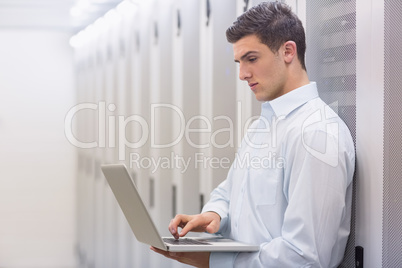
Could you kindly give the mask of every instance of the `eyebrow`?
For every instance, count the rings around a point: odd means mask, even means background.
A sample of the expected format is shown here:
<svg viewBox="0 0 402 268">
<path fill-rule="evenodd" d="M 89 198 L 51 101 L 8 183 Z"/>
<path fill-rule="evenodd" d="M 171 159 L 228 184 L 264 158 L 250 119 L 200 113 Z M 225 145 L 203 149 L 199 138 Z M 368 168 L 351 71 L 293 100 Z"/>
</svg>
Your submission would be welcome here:
<svg viewBox="0 0 402 268">
<path fill-rule="evenodd" d="M 259 53 L 256 51 L 249 51 L 246 53 L 242 56 L 241 56 L 240 60 L 244 60 L 248 55 L 254 53 Z M 239 60 L 235 60 L 237 59 L 233 60 L 237 63 L 239 63 Z"/>
</svg>

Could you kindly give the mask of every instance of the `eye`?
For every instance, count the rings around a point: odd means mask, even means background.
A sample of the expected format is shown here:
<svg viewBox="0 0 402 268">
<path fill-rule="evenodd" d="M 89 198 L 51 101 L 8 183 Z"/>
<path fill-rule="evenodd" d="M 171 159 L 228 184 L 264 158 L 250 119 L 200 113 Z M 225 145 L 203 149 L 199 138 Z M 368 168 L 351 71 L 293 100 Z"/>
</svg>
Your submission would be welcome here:
<svg viewBox="0 0 402 268">
<path fill-rule="evenodd" d="M 258 59 L 255 57 L 250 57 L 249 60 L 250 62 L 254 62 Z"/>
</svg>

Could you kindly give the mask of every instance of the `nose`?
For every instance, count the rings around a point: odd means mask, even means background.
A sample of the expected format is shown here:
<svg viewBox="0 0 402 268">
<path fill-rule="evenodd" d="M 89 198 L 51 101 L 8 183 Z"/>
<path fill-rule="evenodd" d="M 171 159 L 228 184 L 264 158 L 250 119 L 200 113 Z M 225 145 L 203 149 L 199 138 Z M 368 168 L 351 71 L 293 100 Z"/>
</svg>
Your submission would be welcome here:
<svg viewBox="0 0 402 268">
<path fill-rule="evenodd" d="M 247 80 L 251 77 L 251 73 L 247 67 L 240 63 L 239 68 L 239 76 L 240 80 Z"/>
</svg>

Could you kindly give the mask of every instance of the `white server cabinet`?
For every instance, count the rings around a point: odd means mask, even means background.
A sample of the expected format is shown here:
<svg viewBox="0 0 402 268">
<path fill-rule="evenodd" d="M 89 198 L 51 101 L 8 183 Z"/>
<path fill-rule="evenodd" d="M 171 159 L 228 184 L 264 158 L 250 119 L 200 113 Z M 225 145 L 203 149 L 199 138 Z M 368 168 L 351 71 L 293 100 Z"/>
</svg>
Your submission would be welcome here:
<svg viewBox="0 0 402 268">
<path fill-rule="evenodd" d="M 98 170 L 100 166 L 102 159 L 102 154 L 98 144 L 98 147 L 94 149 L 94 183 L 93 187 L 94 193 L 94 219 L 93 230 L 94 234 L 93 245 L 94 255 L 93 266 L 99 266 L 100 268 L 100 263 L 99 259 L 101 258 L 102 239 L 103 235 L 101 229 L 102 231 L 102 208 L 101 204 L 103 199 L 102 196 L 102 192 L 104 184 L 101 181 L 101 175 Z M 102 57 L 100 52 L 99 43 L 99 31 L 96 31 L 94 37 L 94 48 L 93 50 L 95 54 L 94 79 L 94 98 L 93 102 L 98 103 L 101 98 L 101 91 L 102 83 L 101 79 L 102 75 Z M 96 137 L 99 138 L 99 118 L 97 115 Z"/>
<path fill-rule="evenodd" d="M 226 41 L 225 32 L 236 18 L 236 5 L 233 1 L 211 0 L 202 0 L 200 3 L 200 116 L 202 117 L 199 127 L 202 131 L 200 134 L 199 153 L 195 160 L 200 176 L 200 193 L 201 205 L 205 204 L 209 199 L 210 192 L 225 179 L 231 163 L 234 158 L 235 148 L 233 132 L 236 113 L 236 72 L 231 45 Z"/>
<path fill-rule="evenodd" d="M 149 121 L 151 132 L 150 136 L 151 142 L 149 145 L 149 155 L 144 157 L 151 159 L 157 159 L 161 157 L 161 152 L 155 148 L 153 148 L 152 141 L 156 137 L 152 137 L 155 132 L 155 128 L 150 124 L 151 120 L 156 120 L 155 114 L 151 114 L 151 104 L 160 103 L 160 70 L 160 62 L 161 50 L 158 44 L 159 38 L 160 26 L 156 19 L 152 17 L 149 27 L 149 33 L 148 37 L 150 40 L 150 45 L 149 58 L 150 62 L 149 67 L 149 101 L 146 108 L 150 111 Z M 145 167 L 147 170 L 147 178 L 149 181 L 149 208 L 153 219 L 156 223 L 158 229 L 162 227 L 160 221 L 159 212 L 155 205 L 155 180 L 160 178 L 160 171 L 152 169 L 152 165 L 147 163 Z M 170 195 L 164 195 L 169 200 Z M 152 160 L 147 162 L 152 163 Z M 169 185 L 166 186 L 170 189 Z"/>
<path fill-rule="evenodd" d="M 194 159 L 195 155 L 198 151 L 196 147 L 192 145 L 192 142 L 198 142 L 196 133 L 186 132 L 186 124 L 193 122 L 198 115 L 199 111 L 199 13 L 197 0 L 190 1 L 176 1 L 172 9 L 172 38 L 173 42 L 172 51 L 172 82 L 173 86 L 172 103 L 174 111 L 172 118 L 172 140 L 176 142 L 172 146 L 174 156 L 177 161 L 173 160 L 172 211 L 172 218 L 178 213 L 183 214 L 196 214 L 200 212 L 198 172 L 194 165 Z"/>
<path fill-rule="evenodd" d="M 212 119 L 212 111 L 213 73 L 212 63 L 213 59 L 213 19 L 211 15 L 211 0 L 199 0 L 200 20 L 200 100 L 200 121 L 198 127 L 200 129 L 199 138 L 199 143 L 197 147 L 201 156 L 212 156 L 212 148 L 208 146 L 210 139 L 210 134 L 204 133 L 202 129 L 211 131 L 210 123 Z M 203 206 L 212 188 L 212 169 L 202 166 L 201 167 L 195 166 L 199 170 L 200 190 L 200 205 Z M 205 119 L 202 122 L 201 119 Z"/>
<path fill-rule="evenodd" d="M 85 185 L 85 195 L 87 207 L 85 212 L 86 220 L 86 227 L 85 234 L 88 240 L 86 244 L 86 263 L 91 267 L 94 263 L 94 243 L 95 235 L 93 225 L 94 227 L 94 210 L 95 206 L 94 201 L 94 182 L 95 177 L 94 156 L 95 148 L 85 149 L 85 153 L 87 160 L 86 174 L 84 179 Z M 88 62 L 87 85 L 85 89 L 86 95 L 86 101 L 90 103 L 94 103 L 95 77 L 95 55 L 93 50 L 90 50 L 94 42 L 93 38 L 90 38 L 87 45 L 88 49 L 88 53 L 86 57 Z M 94 140 L 96 123 L 96 113 L 89 111 L 85 120 L 86 122 L 86 141 L 90 141 Z M 90 27 L 88 30 L 91 37 L 94 33 L 94 28 Z"/>
<path fill-rule="evenodd" d="M 81 223 L 82 231 L 80 235 L 81 244 L 80 244 L 82 251 L 83 263 L 88 264 L 90 256 L 90 244 L 91 232 L 89 231 L 90 227 L 90 219 L 88 213 L 87 213 L 90 209 L 91 204 L 87 194 L 88 188 L 88 183 L 92 172 L 91 163 L 91 157 L 87 149 L 80 149 L 82 157 L 83 164 L 83 168 L 82 175 L 78 184 L 80 185 L 81 191 L 81 198 L 83 206 L 81 208 Z M 88 102 L 89 100 L 88 92 L 89 82 L 89 64 L 88 57 L 85 56 L 83 59 L 83 73 L 84 81 L 82 89 L 82 102 Z M 81 118 L 80 126 L 79 128 L 82 135 L 84 141 L 88 140 L 89 135 L 88 134 L 90 130 L 89 126 L 87 123 L 90 118 L 88 111 L 84 112 L 85 113 L 80 114 Z"/>
<path fill-rule="evenodd" d="M 124 162 L 128 168 L 129 172 L 138 188 L 142 193 L 141 185 L 138 184 L 138 177 L 139 169 L 135 170 L 130 164 L 130 155 L 133 151 L 134 146 L 132 141 L 138 139 L 138 133 L 141 133 L 141 128 L 130 121 L 131 116 L 140 114 L 141 104 L 140 98 L 141 94 L 140 87 L 140 67 L 138 57 L 140 56 L 136 47 L 136 42 L 135 37 L 138 29 L 135 29 L 138 21 L 136 18 L 136 6 L 126 1 L 126 5 L 121 5 L 118 11 L 122 14 L 120 48 L 120 54 L 124 59 L 124 63 L 120 71 L 124 73 L 124 99 L 120 95 L 120 99 L 124 104 L 124 118 L 119 119 L 119 133 L 124 133 L 124 136 L 120 136 L 119 145 L 119 160 Z M 124 219 L 125 240 L 126 245 L 123 249 L 125 253 L 125 263 L 122 264 L 122 267 L 140 267 L 140 258 L 146 255 L 141 252 L 140 247 L 125 218 Z M 120 159 L 123 155 L 124 159 Z"/>
<path fill-rule="evenodd" d="M 126 89 L 127 85 L 126 77 L 127 65 L 125 54 L 124 37 L 123 33 L 124 25 L 124 15 L 114 10 L 111 28 L 110 44 L 112 52 L 113 84 L 111 95 L 113 100 L 109 102 L 114 105 L 112 110 L 111 117 L 113 120 L 113 125 L 109 124 L 110 133 L 114 134 L 113 141 L 115 142 L 110 147 L 110 158 L 114 164 L 125 160 L 125 148 L 120 147 L 121 141 L 126 138 L 126 130 L 119 127 L 122 123 L 120 119 L 124 119 L 127 115 Z M 116 254 L 113 259 L 113 265 L 117 267 L 127 267 L 131 259 L 128 252 L 131 246 L 130 238 L 132 234 L 125 217 L 117 203 L 117 202 L 113 194 L 110 206 L 113 210 L 114 220 L 114 229 L 110 230 L 114 235 L 115 233 L 113 246 Z"/>
<path fill-rule="evenodd" d="M 104 177 L 100 169 L 100 165 L 106 162 L 106 156 L 104 152 L 106 137 L 106 117 L 99 116 L 99 111 L 98 109 L 97 126 L 97 130 L 98 146 L 95 153 L 95 174 L 94 197 L 95 207 L 94 211 L 95 215 L 94 231 L 95 235 L 94 244 L 95 258 L 94 263 L 94 267 L 105 267 L 107 252 L 106 247 L 105 222 L 106 218 L 104 209 L 105 207 L 105 192 L 108 186 Z M 96 52 L 95 91 L 95 97 L 94 102 L 99 105 L 106 105 L 105 100 L 105 77 L 106 73 L 105 66 L 107 58 L 106 42 L 105 38 L 106 38 L 104 31 L 106 27 L 103 20 L 97 22 L 96 28 L 96 33 L 94 45 L 94 51 Z"/>
<path fill-rule="evenodd" d="M 122 9 L 117 10 L 119 19 L 115 25 L 115 30 L 114 43 L 116 59 L 115 71 L 116 79 L 116 86 L 114 90 L 116 95 L 116 142 L 116 155 L 115 163 L 120 162 L 125 162 L 127 155 L 125 145 L 123 145 L 123 141 L 127 139 L 128 132 L 124 124 L 125 119 L 129 116 L 128 112 L 128 104 L 127 100 L 128 92 L 127 74 L 128 66 L 126 35 L 126 16 Z M 132 233 L 127 221 L 120 207 L 118 205 L 117 212 L 117 226 L 118 240 L 117 251 L 118 253 L 116 267 L 128 267 L 131 260 L 130 253 Z M 127 4 L 124 11 L 127 12 L 131 4 Z"/>
<path fill-rule="evenodd" d="M 98 79 L 100 84 L 98 89 L 99 111 L 98 131 L 99 143 L 98 151 L 99 153 L 100 164 L 110 163 L 109 133 L 108 132 L 109 128 L 108 119 L 111 114 L 109 107 L 110 101 L 110 90 L 112 82 L 112 77 L 110 73 L 111 65 L 110 61 L 112 56 L 109 43 L 110 33 L 110 25 L 103 21 L 103 24 L 99 25 L 99 36 L 98 43 L 100 70 Z M 97 225 L 96 229 L 100 233 L 98 239 L 101 239 L 97 245 L 97 257 L 95 267 L 106 267 L 113 264 L 113 249 L 111 252 L 112 243 L 114 242 L 112 229 L 114 225 L 111 216 L 113 213 L 111 191 L 104 176 L 99 169 L 99 179 L 96 183 L 97 197 L 97 209 L 98 213 L 96 225 Z"/>
<path fill-rule="evenodd" d="M 139 118 L 138 123 L 133 123 L 132 128 L 132 141 L 137 144 L 134 149 L 130 150 L 129 161 L 128 168 L 133 179 L 147 208 L 150 208 L 150 181 L 148 172 L 141 163 L 140 159 L 145 158 L 149 158 L 150 154 L 149 124 L 150 120 L 150 110 L 149 106 L 150 100 L 150 87 L 149 82 L 153 74 L 150 71 L 150 48 L 149 31 L 151 23 L 149 18 L 151 10 L 151 5 L 143 5 L 137 14 L 133 23 L 132 32 L 132 46 L 131 55 L 132 69 L 130 73 L 132 89 L 130 91 L 130 111 Z M 151 257 L 149 247 L 135 240 L 133 247 L 134 253 L 132 256 L 133 267 L 151 267 L 150 261 Z M 143 124 L 140 123 L 141 119 Z"/>
<path fill-rule="evenodd" d="M 140 37 L 139 20 L 137 16 L 127 25 L 131 26 L 130 32 L 127 36 L 129 39 L 127 50 L 128 54 L 127 55 L 129 61 L 128 78 L 129 87 L 127 92 L 128 108 L 128 114 L 130 115 L 143 117 L 142 109 L 143 105 L 141 85 L 142 85 L 142 78 L 141 74 L 142 68 L 141 61 L 142 59 L 140 49 Z M 148 197 L 143 194 L 148 193 L 146 185 L 147 180 L 144 180 L 143 170 L 134 163 L 131 162 L 132 158 L 140 156 L 144 150 L 143 146 L 139 146 L 139 143 L 143 137 L 142 136 L 143 130 L 139 122 L 132 122 L 128 127 L 128 139 L 131 144 L 127 154 L 126 165 L 134 182 L 144 201 L 148 200 Z M 149 263 L 141 263 L 141 258 L 147 258 L 148 251 L 143 250 L 140 243 L 133 237 L 131 244 L 131 267 L 146 267 Z"/>
<path fill-rule="evenodd" d="M 164 107 L 171 104 L 172 90 L 172 79 L 171 64 L 172 60 L 171 53 L 166 53 L 166 51 L 171 51 L 172 42 L 171 37 L 171 24 L 170 1 L 159 2 L 152 19 L 153 22 L 150 29 L 151 44 L 150 57 L 150 72 L 149 76 L 150 94 L 149 108 L 151 113 L 150 124 L 150 136 L 151 141 L 150 152 L 151 159 L 165 163 L 166 157 L 170 157 L 171 144 L 171 110 Z M 150 204 L 152 214 L 157 225 L 161 233 L 168 234 L 167 226 L 170 221 L 172 215 L 171 210 L 172 206 L 170 201 L 172 196 L 171 185 L 171 170 L 170 166 L 158 165 L 154 165 L 148 168 L 151 187 L 150 192 L 151 196 L 150 201 L 154 201 Z"/>
<path fill-rule="evenodd" d="M 115 21 L 110 16 L 117 16 L 115 13 L 110 13 L 109 12 L 109 17 L 104 18 L 107 20 L 108 26 L 105 31 L 106 51 L 105 74 L 105 93 L 104 91 L 106 126 L 106 145 L 104 150 L 105 164 L 115 163 L 117 159 L 116 140 L 117 129 L 116 125 L 117 107 L 117 101 L 115 89 L 116 89 L 116 50 L 114 43 L 116 36 L 115 28 L 112 22 Z M 109 267 L 116 266 L 118 254 L 118 210 L 118 206 L 114 196 L 104 177 L 103 178 L 105 183 L 104 202 L 104 219 L 105 241 L 105 250 L 106 254 L 105 259 L 105 267 Z"/>
<path fill-rule="evenodd" d="M 172 107 L 170 108 L 175 109 L 179 112 L 172 116 L 172 124 L 171 133 L 172 137 L 177 137 L 177 141 L 172 146 L 172 152 L 174 156 L 181 157 L 183 156 L 183 150 L 184 142 L 183 140 L 179 140 L 182 133 L 182 127 L 185 111 L 183 111 L 183 93 L 184 88 L 183 77 L 183 42 L 182 23 L 184 24 L 182 18 L 183 10 L 181 9 L 182 1 L 176 1 L 169 12 L 172 12 L 172 42 L 172 99 L 171 101 Z M 189 190 L 191 193 L 191 188 L 187 189 L 184 184 L 186 181 L 182 180 L 184 176 L 180 167 L 174 165 L 172 172 L 172 195 L 171 199 L 172 205 L 172 218 L 178 213 L 185 213 L 183 207 L 184 204 L 183 197 L 184 192 Z M 191 204 L 194 200 L 189 200 Z"/>
<path fill-rule="evenodd" d="M 83 193 L 85 189 L 83 183 L 83 179 L 85 175 L 85 157 L 84 153 L 82 149 L 77 148 L 77 187 L 77 223 L 77 244 L 76 248 L 78 261 L 78 265 L 82 268 L 85 264 L 85 236 L 84 238 L 85 230 L 85 213 L 84 215 L 85 207 L 85 198 Z M 77 97 L 77 101 L 79 102 L 84 100 L 83 91 L 85 78 L 84 75 L 84 69 L 83 50 L 80 51 L 76 51 L 75 55 L 76 77 Z M 83 116 L 81 116 L 76 118 L 75 124 L 76 126 L 76 135 L 78 139 L 83 137 L 83 133 L 82 128 L 85 124 Z"/>
<path fill-rule="evenodd" d="M 103 68 L 102 64 L 105 58 L 103 54 L 102 46 L 99 42 L 100 38 L 99 28 L 94 25 L 91 36 L 91 52 L 93 56 L 93 86 L 91 89 L 91 105 L 95 104 L 99 109 L 92 111 L 93 116 L 92 120 L 92 130 L 93 128 L 92 140 L 97 142 L 97 146 L 92 149 L 93 181 L 91 184 L 92 199 L 92 232 L 94 236 L 92 240 L 92 258 L 89 267 L 102 267 L 102 263 L 98 260 L 103 256 L 104 241 L 103 224 L 103 195 L 105 184 L 102 178 L 100 167 L 103 161 L 103 151 L 101 139 L 102 126 L 103 122 L 99 122 L 103 119 L 99 116 L 99 111 L 100 103 L 103 98 L 103 75 Z"/>
<path fill-rule="evenodd" d="M 91 210 L 93 205 L 93 194 L 92 190 L 93 176 L 93 150 L 80 148 L 77 144 L 78 157 L 79 165 L 77 181 L 77 185 L 79 205 L 77 209 L 77 217 L 80 222 L 77 233 L 78 237 L 77 251 L 80 265 L 90 265 L 93 261 L 93 250 L 92 243 L 94 236 L 91 227 L 93 223 L 93 215 Z M 90 52 L 89 48 L 92 40 L 87 39 L 77 56 L 78 75 L 77 86 L 79 88 L 78 103 L 87 103 L 91 101 L 93 84 L 93 56 Z M 93 124 L 87 124 L 94 119 L 93 114 L 88 111 L 83 111 L 77 117 L 77 135 L 76 139 L 83 142 L 87 142 L 91 140 L 93 135 Z"/>
<path fill-rule="evenodd" d="M 401 179 L 402 141 L 400 120 L 402 112 L 400 103 L 401 97 L 401 85 L 400 72 L 402 65 L 402 57 L 399 51 L 399 45 L 402 39 L 401 29 L 402 23 L 401 17 L 402 7 L 401 1 L 389 0 L 391 1 L 375 0 L 368 1 L 356 0 L 357 64 L 357 86 L 356 111 L 357 115 L 356 144 L 357 155 L 356 220 L 356 245 L 363 249 L 363 258 L 357 256 L 362 267 L 380 267 L 389 268 L 402 266 L 402 227 L 401 223 L 402 209 L 402 201 L 401 197 L 402 187 Z"/>
<path fill-rule="evenodd" d="M 171 109 L 166 107 L 171 105 L 172 91 L 172 77 L 171 66 L 172 60 L 171 49 L 172 45 L 171 26 L 171 1 L 164 1 L 155 3 L 153 15 L 150 16 L 151 22 L 149 30 L 150 46 L 150 51 L 149 86 L 150 93 L 148 110 L 150 108 L 150 141 L 151 139 L 149 159 L 152 164 L 147 169 L 149 178 L 150 192 L 150 213 L 161 235 L 165 236 L 169 235 L 168 225 L 172 217 L 172 203 L 170 202 L 172 195 L 172 173 L 169 164 L 169 160 L 171 153 L 171 132 L 172 122 Z M 151 253 L 151 266 L 156 267 L 161 266 L 170 267 L 172 261 L 167 259 L 158 254 Z"/>
<path fill-rule="evenodd" d="M 139 29 L 135 27 L 137 20 L 134 20 L 131 25 L 133 29 L 130 34 L 130 41 L 128 50 L 129 52 L 130 67 L 128 75 L 130 87 L 128 89 L 128 99 L 130 103 L 128 106 L 129 114 L 135 116 L 141 116 L 141 111 L 143 103 L 142 101 L 141 80 L 141 59 Z M 144 171 L 131 162 L 131 158 L 139 156 L 144 148 L 141 151 L 141 146 L 133 146 L 128 151 L 128 156 L 126 165 L 134 182 L 144 201 L 148 200 L 148 197 L 144 196 L 144 193 L 148 193 L 144 178 Z M 146 257 L 145 252 L 143 253 L 141 249 L 141 244 L 134 238 L 132 239 L 131 262 L 131 267 L 146 267 L 141 265 L 141 258 Z M 140 142 L 142 136 L 143 130 L 140 123 L 130 123 L 132 124 L 129 128 L 129 134 L 130 142 L 135 143 Z"/>
</svg>

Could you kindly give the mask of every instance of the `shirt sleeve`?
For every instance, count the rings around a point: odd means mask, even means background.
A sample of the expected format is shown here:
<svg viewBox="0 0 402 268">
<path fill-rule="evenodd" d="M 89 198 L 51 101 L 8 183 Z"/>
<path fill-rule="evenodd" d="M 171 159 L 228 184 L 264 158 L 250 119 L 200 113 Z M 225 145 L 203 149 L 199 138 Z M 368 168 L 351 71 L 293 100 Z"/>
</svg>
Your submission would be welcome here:
<svg viewBox="0 0 402 268">
<path fill-rule="evenodd" d="M 232 184 L 232 176 L 233 168 L 232 166 L 228 173 L 226 180 L 224 181 L 216 188 L 211 192 L 210 199 L 205 205 L 202 210 L 202 213 L 210 211 L 216 212 L 221 217 L 220 228 L 218 232 L 220 234 L 224 234 L 227 229 L 229 214 L 229 210 L 230 196 Z"/>
<path fill-rule="evenodd" d="M 212 252 L 210 260 L 210 267 L 336 267 L 339 263 L 331 263 L 331 254 L 342 254 L 338 259 L 342 259 L 349 232 L 350 224 L 346 228 L 344 223 L 350 221 L 350 208 L 346 200 L 351 198 L 351 185 L 354 169 L 354 154 L 353 143 L 346 144 L 335 136 L 329 135 L 325 132 L 318 130 L 307 134 L 303 137 L 297 137 L 286 144 L 287 156 L 284 191 L 288 201 L 288 205 L 284 215 L 281 236 L 260 245 L 260 251 L 252 253 L 224 254 Z"/>
</svg>

